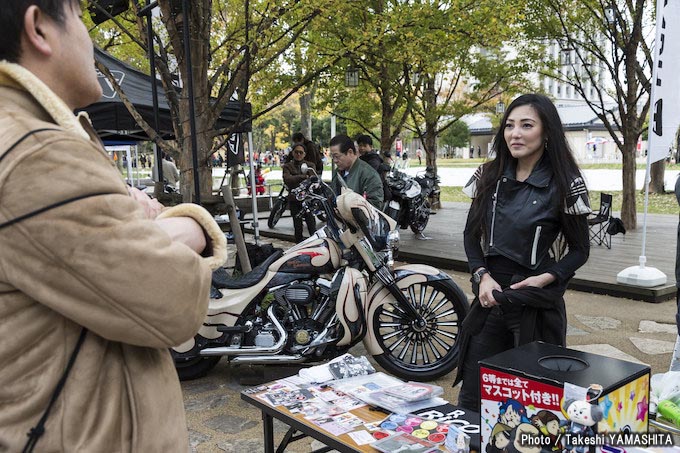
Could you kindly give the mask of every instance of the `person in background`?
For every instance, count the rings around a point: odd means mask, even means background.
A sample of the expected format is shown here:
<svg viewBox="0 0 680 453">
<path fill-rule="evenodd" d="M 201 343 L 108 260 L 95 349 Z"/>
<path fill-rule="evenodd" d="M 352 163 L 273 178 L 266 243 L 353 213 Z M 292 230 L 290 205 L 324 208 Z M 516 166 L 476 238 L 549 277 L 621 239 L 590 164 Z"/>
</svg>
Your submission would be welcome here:
<svg viewBox="0 0 680 453">
<path fill-rule="evenodd" d="M 0 451 L 79 452 L 188 452 L 188 437 L 182 393 L 169 348 L 191 341 L 206 317 L 212 272 L 226 261 L 226 240 L 210 214 L 198 205 L 184 204 L 165 210 L 162 205 L 137 189 L 126 186 L 86 116 L 72 112 L 99 100 L 102 94 L 94 64 L 93 46 L 82 18 L 79 0 L 3 0 L 0 15 L 0 131 L 3 137 L 0 148 L 0 336 Z M 35 174 L 49 174 L 49 185 L 35 185 Z"/>
<path fill-rule="evenodd" d="M 255 169 L 255 173 L 256 195 L 264 195 L 266 191 L 265 184 L 265 180 L 260 164 Z M 250 177 L 247 178 L 248 194 L 251 195 L 251 182 Z"/>
<path fill-rule="evenodd" d="M 497 157 L 479 167 L 464 189 L 465 193 L 473 198 L 464 233 L 464 245 L 473 279 L 473 292 L 476 297 L 461 329 L 458 374 L 453 384 L 463 381 L 458 403 L 468 409 L 479 411 L 479 361 L 522 344 L 538 340 L 564 346 L 566 342 L 566 313 L 563 295 L 567 285 L 577 269 L 588 260 L 589 244 L 587 216 L 590 212 L 587 189 L 565 137 L 561 120 L 553 103 L 544 95 L 526 94 L 514 99 L 501 121 L 501 126 L 493 142 Z M 556 250 L 551 248 L 560 234 L 563 238 Z"/>
<path fill-rule="evenodd" d="M 391 200 L 391 191 L 386 182 L 386 175 L 390 170 L 390 166 L 386 164 L 377 152 L 373 150 L 372 143 L 372 138 L 368 135 L 358 135 L 357 140 L 358 150 L 360 155 L 359 158 L 368 164 L 378 172 L 383 186 L 383 201 L 385 202 Z"/>
<path fill-rule="evenodd" d="M 178 170 L 171 157 L 164 152 L 162 152 L 162 158 L 161 162 L 162 164 L 163 178 L 166 185 L 169 186 L 174 190 L 176 190 L 179 181 L 180 175 Z M 152 177 L 154 180 L 158 180 L 157 172 L 155 166 L 152 171 Z"/>
<path fill-rule="evenodd" d="M 402 154 L 402 169 L 408 169 L 409 167 L 410 159 L 407 151 L 404 151 Z"/>
<path fill-rule="evenodd" d="M 293 145 L 291 150 L 292 160 L 283 166 L 283 179 L 285 184 L 289 191 L 288 198 L 289 205 L 294 225 L 294 234 L 296 243 L 302 242 L 303 238 L 302 232 L 303 228 L 303 216 L 310 236 L 316 231 L 316 225 L 313 213 L 307 211 L 301 214 L 303 209 L 302 203 L 293 196 L 292 190 L 296 188 L 306 179 L 314 175 L 313 168 L 313 163 L 305 160 L 306 152 L 306 147 L 301 143 Z M 301 167 L 304 162 L 309 168 L 305 174 Z"/>
<path fill-rule="evenodd" d="M 330 145 L 331 157 L 335 163 L 336 167 L 336 175 L 333 176 L 332 186 L 336 194 L 341 194 L 342 186 L 337 176 L 340 175 L 350 189 L 359 194 L 364 196 L 374 207 L 381 210 L 384 200 L 384 195 L 383 186 L 378 173 L 368 164 L 360 159 L 354 143 L 347 135 L 337 135 L 331 139 Z"/>
<path fill-rule="evenodd" d="M 416 152 L 416 156 L 418 159 L 418 164 L 419 166 L 422 165 L 422 158 L 423 152 L 421 148 L 419 147 Z"/>
<path fill-rule="evenodd" d="M 307 139 L 301 132 L 296 132 L 298 133 L 293 134 L 292 139 L 293 144 L 301 144 L 305 147 L 306 153 L 306 161 L 314 163 L 310 168 L 314 168 L 318 176 L 321 177 L 323 170 L 323 160 L 318 146 L 313 142 Z"/>
</svg>

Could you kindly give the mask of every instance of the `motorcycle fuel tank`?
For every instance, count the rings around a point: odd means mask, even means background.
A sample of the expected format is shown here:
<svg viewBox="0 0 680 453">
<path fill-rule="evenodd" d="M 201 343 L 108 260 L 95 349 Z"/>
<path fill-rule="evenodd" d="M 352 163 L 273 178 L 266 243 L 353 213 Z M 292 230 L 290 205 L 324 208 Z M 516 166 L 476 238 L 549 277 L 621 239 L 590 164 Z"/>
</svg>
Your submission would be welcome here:
<svg viewBox="0 0 680 453">
<path fill-rule="evenodd" d="M 283 273 L 306 274 L 315 274 L 332 272 L 339 267 L 341 258 L 341 251 L 337 244 L 328 238 L 315 238 L 314 236 L 289 249 L 275 264 L 277 267 L 277 272 Z"/>
</svg>

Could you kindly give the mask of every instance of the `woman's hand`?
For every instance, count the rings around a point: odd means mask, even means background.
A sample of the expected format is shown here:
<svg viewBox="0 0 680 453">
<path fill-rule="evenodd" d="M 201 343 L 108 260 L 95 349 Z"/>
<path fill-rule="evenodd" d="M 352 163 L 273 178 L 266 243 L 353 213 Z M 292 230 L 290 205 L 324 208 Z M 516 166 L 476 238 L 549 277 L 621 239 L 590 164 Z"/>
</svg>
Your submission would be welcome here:
<svg viewBox="0 0 680 453">
<path fill-rule="evenodd" d="M 533 287 L 542 288 L 554 282 L 556 278 L 553 274 L 549 273 L 544 273 L 539 275 L 530 277 L 527 278 L 510 286 L 510 289 L 518 289 L 526 287 Z"/>
<path fill-rule="evenodd" d="M 499 305 L 495 299 L 493 295 L 493 290 L 502 291 L 501 286 L 492 278 L 490 273 L 485 273 L 482 277 L 481 281 L 479 285 L 479 300 L 481 305 L 485 308 L 490 308 L 494 306 Z"/>
</svg>

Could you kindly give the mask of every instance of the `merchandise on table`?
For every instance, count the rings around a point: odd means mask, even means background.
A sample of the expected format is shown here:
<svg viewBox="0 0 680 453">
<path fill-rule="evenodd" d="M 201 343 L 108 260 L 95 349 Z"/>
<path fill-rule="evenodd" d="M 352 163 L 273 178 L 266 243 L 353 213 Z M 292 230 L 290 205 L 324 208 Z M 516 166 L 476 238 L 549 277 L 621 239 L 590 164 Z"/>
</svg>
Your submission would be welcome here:
<svg viewBox="0 0 680 453">
<path fill-rule="evenodd" d="M 427 440 L 435 444 L 439 444 L 444 443 L 446 439 L 446 435 L 449 430 L 449 425 L 431 420 L 425 419 L 412 414 L 403 415 L 397 414 L 392 414 L 385 419 L 379 426 L 382 430 L 398 433 L 403 433 L 412 435 L 418 438 Z"/>
<path fill-rule="evenodd" d="M 392 436 L 387 437 L 381 440 L 374 442 L 371 446 L 384 453 L 393 453 L 408 452 L 425 453 L 437 451 L 437 446 L 429 441 L 404 433 L 400 433 Z"/>
<path fill-rule="evenodd" d="M 427 384 L 416 382 L 407 382 L 407 383 L 385 388 L 384 392 L 392 396 L 394 396 L 409 402 L 419 401 L 439 396 L 443 394 L 443 390 L 441 386 Z"/>
<path fill-rule="evenodd" d="M 470 453 L 470 436 L 469 436 L 456 426 L 450 426 L 449 430 L 446 437 L 445 446 L 450 453 Z"/>
<path fill-rule="evenodd" d="M 308 383 L 316 383 L 320 384 L 337 379 L 341 379 L 375 373 L 375 370 L 365 356 L 355 357 L 347 353 L 326 363 L 308 368 L 301 369 L 298 374 L 301 379 Z"/>
</svg>

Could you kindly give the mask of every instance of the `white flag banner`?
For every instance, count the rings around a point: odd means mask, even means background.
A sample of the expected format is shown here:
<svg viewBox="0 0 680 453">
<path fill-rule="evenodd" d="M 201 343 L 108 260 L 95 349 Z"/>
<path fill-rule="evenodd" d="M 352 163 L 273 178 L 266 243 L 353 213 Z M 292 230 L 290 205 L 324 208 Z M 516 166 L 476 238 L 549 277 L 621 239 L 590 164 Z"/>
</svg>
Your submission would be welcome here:
<svg viewBox="0 0 680 453">
<path fill-rule="evenodd" d="M 664 159 L 668 154 L 680 122 L 680 90 L 678 86 L 680 81 L 680 0 L 657 0 L 655 55 L 652 82 L 652 98 L 650 110 L 649 135 L 649 151 L 651 163 Z"/>
</svg>

